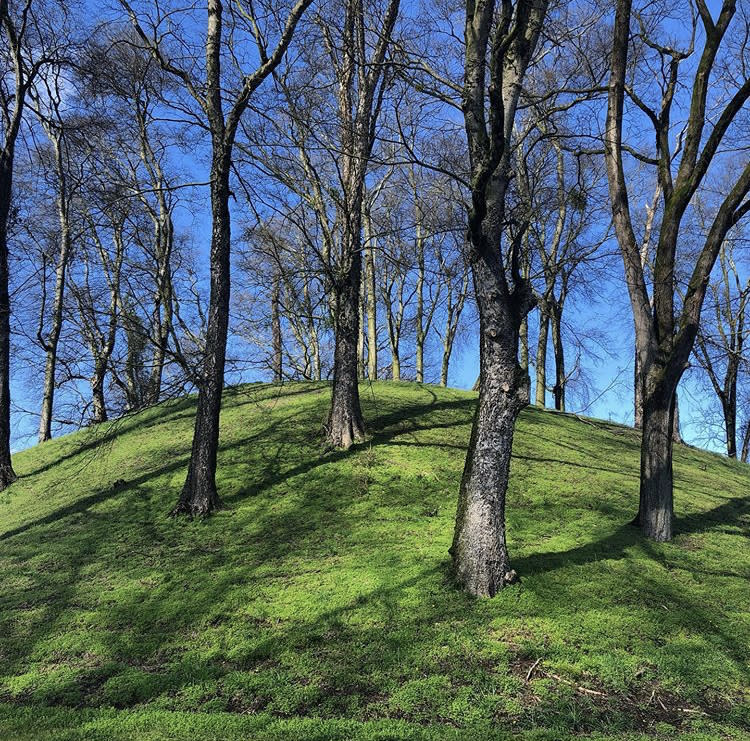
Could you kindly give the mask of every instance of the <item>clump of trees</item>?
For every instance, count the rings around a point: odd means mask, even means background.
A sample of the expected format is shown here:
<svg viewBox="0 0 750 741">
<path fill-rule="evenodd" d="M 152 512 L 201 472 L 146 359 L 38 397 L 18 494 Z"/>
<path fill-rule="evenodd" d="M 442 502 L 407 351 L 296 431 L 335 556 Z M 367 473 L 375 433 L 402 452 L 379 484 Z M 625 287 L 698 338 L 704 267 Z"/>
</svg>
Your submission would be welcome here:
<svg viewBox="0 0 750 741">
<path fill-rule="evenodd" d="M 642 429 L 639 523 L 646 537 L 668 541 L 673 535 L 672 459 L 678 384 L 689 366 L 715 394 L 728 456 L 748 458 L 750 422 L 740 401 L 746 396 L 748 273 L 743 224 L 750 209 L 750 166 L 731 155 L 746 148 L 750 21 L 732 0 L 710 9 L 703 0 L 593 4 L 519 0 L 477 0 L 419 8 L 392 0 L 303 0 L 190 4 L 122 0 L 93 26 L 78 7 L 51 0 L 0 0 L 2 148 L 0 152 L 0 489 L 12 484 L 11 377 L 36 390 L 39 442 L 74 425 L 95 424 L 195 389 L 198 395 L 191 459 L 172 513 L 203 517 L 222 505 L 216 477 L 221 399 L 226 376 L 331 381 L 331 403 L 322 433 L 329 447 L 347 449 L 366 437 L 358 384 L 379 379 L 448 383 L 457 346 L 479 340 L 478 404 L 459 493 L 452 557 L 459 585 L 474 595 L 491 596 L 516 579 L 505 539 L 505 502 L 515 421 L 530 400 L 564 411 L 589 392 L 584 362 L 602 337 L 573 310 L 606 286 L 628 296 L 635 334 L 634 421 Z M 211 222 L 204 228 L 189 216 L 207 202 Z M 674 14 L 692 20 L 688 28 L 675 28 Z"/>
</svg>

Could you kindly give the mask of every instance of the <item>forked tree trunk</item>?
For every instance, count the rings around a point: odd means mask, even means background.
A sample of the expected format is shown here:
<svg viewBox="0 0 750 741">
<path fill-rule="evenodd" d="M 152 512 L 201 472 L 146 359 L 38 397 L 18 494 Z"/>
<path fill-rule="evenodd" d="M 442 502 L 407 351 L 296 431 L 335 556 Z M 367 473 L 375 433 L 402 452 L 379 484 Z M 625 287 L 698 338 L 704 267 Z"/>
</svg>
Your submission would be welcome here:
<svg viewBox="0 0 750 741">
<path fill-rule="evenodd" d="M 334 371 L 331 406 L 327 424 L 327 439 L 334 447 L 349 448 L 354 442 L 364 438 L 365 430 L 359 399 L 357 369 L 358 364 L 357 349 L 357 341 L 359 334 L 359 292 L 361 276 L 361 252 L 353 251 L 349 271 L 336 293 L 336 323 L 334 361 Z"/>
<path fill-rule="evenodd" d="M 540 407 L 544 408 L 546 404 L 546 362 L 549 318 L 540 305 L 539 310 L 539 326 L 536 359 L 536 374 L 535 397 L 535 404 Z"/>
<path fill-rule="evenodd" d="M 231 227 L 229 207 L 229 194 L 230 151 L 222 142 L 214 141 L 214 157 L 211 173 L 212 232 L 210 262 L 210 292 L 204 361 L 196 414 L 191 456 L 187 476 L 178 502 L 172 513 L 194 516 L 205 516 L 221 506 L 215 480 L 219 433 L 219 424 L 224 374 L 230 298 L 230 257 Z"/>
</svg>

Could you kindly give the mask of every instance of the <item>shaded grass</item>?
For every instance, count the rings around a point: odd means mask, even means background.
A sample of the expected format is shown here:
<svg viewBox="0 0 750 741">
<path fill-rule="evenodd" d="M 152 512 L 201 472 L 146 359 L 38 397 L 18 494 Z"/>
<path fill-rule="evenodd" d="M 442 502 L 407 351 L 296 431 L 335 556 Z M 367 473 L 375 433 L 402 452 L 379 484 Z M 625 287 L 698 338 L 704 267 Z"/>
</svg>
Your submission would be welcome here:
<svg viewBox="0 0 750 741">
<path fill-rule="evenodd" d="M 475 394 L 410 384 L 376 383 L 361 390 L 371 439 L 347 452 L 324 453 L 318 433 L 329 401 L 326 384 L 252 385 L 228 390 L 223 415 L 218 485 L 227 508 L 205 522 L 167 518 L 184 479 L 192 429 L 193 399 L 165 404 L 132 417 L 39 446 L 13 459 L 21 478 L 0 499 L 0 701 L 0 726 L 6 738 L 170 738 L 500 738 L 509 733 L 548 739 L 600 732 L 619 738 L 694 732 L 700 738 L 742 737 L 749 726 L 750 552 L 747 547 L 750 514 L 748 467 L 680 445 L 676 452 L 677 538 L 670 544 L 651 544 L 626 524 L 637 505 L 638 437 L 629 428 L 529 408 L 521 417 L 516 435 L 508 512 L 511 555 L 523 581 L 492 600 L 473 600 L 452 588 L 447 555 Z"/>
</svg>

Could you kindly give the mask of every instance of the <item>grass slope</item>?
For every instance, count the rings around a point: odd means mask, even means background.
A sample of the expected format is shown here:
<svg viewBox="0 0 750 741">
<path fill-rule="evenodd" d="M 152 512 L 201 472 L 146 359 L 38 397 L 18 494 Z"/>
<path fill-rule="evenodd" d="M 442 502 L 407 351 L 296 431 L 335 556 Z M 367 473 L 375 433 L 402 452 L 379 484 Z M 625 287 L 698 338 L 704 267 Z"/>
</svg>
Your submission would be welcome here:
<svg viewBox="0 0 750 741">
<path fill-rule="evenodd" d="M 0 735 L 4 739 L 500 739 L 516 734 L 532 740 L 590 734 L 598 738 L 747 738 L 750 727 L 750 548 L 750 468 L 682 445 L 676 452 L 677 538 L 664 546 L 646 542 L 627 524 L 637 502 L 638 440 L 633 429 L 529 408 L 520 416 L 507 514 L 511 556 L 523 581 L 492 600 L 474 600 L 456 591 L 450 581 L 448 556 L 456 498 L 475 400 L 474 393 L 405 384 L 378 383 L 361 389 L 372 439 L 347 453 L 322 451 L 318 434 L 330 394 L 325 384 L 253 385 L 228 390 L 223 418 L 218 483 L 227 508 L 206 521 L 169 520 L 167 514 L 184 482 L 195 400 L 168 403 L 130 418 L 44 444 L 14 458 L 20 478 L 0 499 Z"/>
</svg>

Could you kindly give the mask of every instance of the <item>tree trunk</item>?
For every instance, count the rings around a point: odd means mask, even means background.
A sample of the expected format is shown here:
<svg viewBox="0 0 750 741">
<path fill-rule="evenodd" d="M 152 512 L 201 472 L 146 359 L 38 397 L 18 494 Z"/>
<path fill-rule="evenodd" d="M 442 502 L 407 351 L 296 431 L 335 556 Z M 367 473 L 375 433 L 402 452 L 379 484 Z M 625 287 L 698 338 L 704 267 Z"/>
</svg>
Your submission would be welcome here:
<svg viewBox="0 0 750 741">
<path fill-rule="evenodd" d="M 281 290 L 279 278 L 275 276 L 272 287 L 271 302 L 272 338 L 272 351 L 273 357 L 272 362 L 274 383 L 281 383 L 283 370 L 282 357 L 281 323 L 280 312 L 280 294 Z"/>
<path fill-rule="evenodd" d="M 421 208 L 417 204 L 416 211 L 416 241 L 417 255 L 416 314 L 415 318 L 416 324 L 416 383 L 424 383 L 424 347 L 426 336 L 426 329 L 424 325 L 424 289 L 425 273 L 424 240 L 421 221 L 422 217 Z"/>
<path fill-rule="evenodd" d="M 662 542 L 671 540 L 673 532 L 673 482 L 672 459 L 674 408 L 674 393 L 660 388 L 653 389 L 654 384 L 647 379 L 644 389 L 643 420 L 641 452 L 641 477 L 639 511 L 634 523 L 639 524 L 644 534 L 651 539 Z"/>
<path fill-rule="evenodd" d="M 642 429 L 643 411 L 643 380 L 641 371 L 639 353 L 636 345 L 634 352 L 634 374 L 633 378 L 634 400 L 634 425 L 635 429 Z"/>
<path fill-rule="evenodd" d="M 359 315 L 358 306 L 361 275 L 361 252 L 353 249 L 348 273 L 336 292 L 336 323 L 334 361 L 334 371 L 331 406 L 327 427 L 327 439 L 334 447 L 349 448 L 354 442 L 364 438 L 365 428 L 360 406 L 357 373 L 357 339 L 359 335 Z"/>
<path fill-rule="evenodd" d="M 210 256 L 210 292 L 203 369 L 199 391 L 191 456 L 186 480 L 173 514 L 186 514 L 192 517 L 208 515 L 221 505 L 215 481 L 219 434 L 219 422 L 223 387 L 230 298 L 230 259 L 231 227 L 229 207 L 229 178 L 231 150 L 222 142 L 214 141 L 214 150 L 211 177 L 212 234 Z"/>
<path fill-rule="evenodd" d="M 0 491 L 4 489 L 17 478 L 12 466 L 10 447 L 11 430 L 10 421 L 10 344 L 11 340 L 8 253 L 7 235 L 12 187 L 12 173 L 13 151 L 6 144 L 6 149 L 0 152 Z"/>
<path fill-rule="evenodd" d="M 728 457 L 733 458 L 737 458 L 736 436 L 736 397 L 734 400 L 727 398 L 722 401 L 723 414 L 725 425 L 727 453 Z"/>
<path fill-rule="evenodd" d="M 363 329 L 365 314 L 365 308 L 364 283 L 360 282 L 358 309 L 359 315 L 357 337 L 357 376 L 359 380 L 364 380 L 365 374 L 365 337 Z"/>
<path fill-rule="evenodd" d="M 535 398 L 535 404 L 540 407 L 544 408 L 546 403 L 546 365 L 547 345 L 549 322 L 549 317 L 544 311 L 542 305 L 539 308 L 539 327 L 536 360 L 536 375 Z"/>
<path fill-rule="evenodd" d="M 450 350 L 445 349 L 442 355 L 440 383 L 441 387 L 447 387 L 448 381 L 448 376 L 450 357 Z"/>
<path fill-rule="evenodd" d="M 555 363 L 555 385 L 553 390 L 555 410 L 565 412 L 565 386 L 566 382 L 565 367 L 564 348 L 562 334 L 561 310 L 556 307 L 553 312 L 552 321 L 552 332 L 553 348 Z"/>
<path fill-rule="evenodd" d="M 517 416 L 528 401 L 528 377 L 518 363 L 518 337 L 520 324 L 491 299 L 497 290 L 497 284 L 487 264 L 477 264 L 474 269 L 476 293 L 480 308 L 480 363 L 479 398 L 460 489 L 457 517 L 451 552 L 457 579 L 465 590 L 476 596 L 494 596 L 505 584 L 515 580 L 515 572 L 511 571 L 505 536 L 505 497 L 508 485 L 513 435 Z"/>
<path fill-rule="evenodd" d="M 741 461 L 746 464 L 750 455 L 750 420 L 745 422 L 742 438 Z"/>
<path fill-rule="evenodd" d="M 43 340 L 41 328 L 44 317 L 40 317 L 40 327 L 39 336 L 46 353 L 44 382 L 38 439 L 40 443 L 50 439 L 53 435 L 51 430 L 55 387 L 57 353 L 63 320 L 63 304 L 66 272 L 71 243 L 67 185 L 63 158 L 61 134 L 49 134 L 54 149 L 59 191 L 57 199 L 58 218 L 60 227 L 60 247 L 56 271 L 52 313 L 52 326 L 47 340 Z"/>
<path fill-rule="evenodd" d="M 156 288 L 153 312 L 153 340 L 154 347 L 151 360 L 151 367 L 146 396 L 144 403 L 149 406 L 160 401 L 164 367 L 173 320 L 173 291 L 171 257 L 174 237 L 174 230 L 171 215 L 168 210 L 164 194 L 159 193 L 160 211 L 156 233 L 157 263 Z"/>
<path fill-rule="evenodd" d="M 104 392 L 104 387 L 108 363 L 97 361 L 95 367 L 94 374 L 91 381 L 92 399 L 93 406 L 92 421 L 95 425 L 107 421 L 108 417 Z"/>
<path fill-rule="evenodd" d="M 365 260 L 364 268 L 367 322 L 367 369 L 368 377 L 371 381 L 377 380 L 378 370 L 377 347 L 377 319 L 376 315 L 377 305 L 375 275 L 375 236 L 372 232 L 371 216 L 369 210 L 365 209 L 363 216 L 366 246 L 364 250 Z"/>
<path fill-rule="evenodd" d="M 365 252 L 365 266 L 367 313 L 368 376 L 370 380 L 377 380 L 378 372 L 377 345 L 377 321 L 376 314 L 377 304 L 375 282 L 375 267 L 374 246 L 368 241 L 368 246 Z"/>
</svg>

